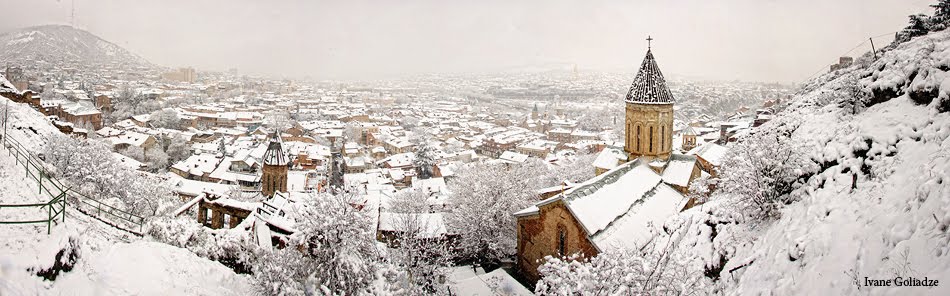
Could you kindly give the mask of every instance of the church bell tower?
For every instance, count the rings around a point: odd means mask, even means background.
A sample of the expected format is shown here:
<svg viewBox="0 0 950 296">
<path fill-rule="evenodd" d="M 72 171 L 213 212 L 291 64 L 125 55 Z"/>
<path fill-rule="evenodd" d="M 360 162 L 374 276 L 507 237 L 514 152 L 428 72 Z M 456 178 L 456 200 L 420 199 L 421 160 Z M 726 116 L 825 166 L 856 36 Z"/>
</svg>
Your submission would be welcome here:
<svg viewBox="0 0 950 296">
<path fill-rule="evenodd" d="M 272 197 L 277 192 L 287 192 L 287 178 L 289 167 L 289 159 L 282 149 L 282 142 L 278 132 L 275 131 L 269 140 L 267 149 L 263 156 L 263 172 L 261 180 L 261 192 L 264 197 Z"/>
<path fill-rule="evenodd" d="M 648 42 L 648 50 L 636 76 L 625 98 L 625 132 L 624 149 L 631 160 L 639 157 L 643 157 L 649 160 L 655 159 L 668 160 L 672 150 L 673 114 L 674 97 L 667 86 L 664 78 L 658 67 Z M 652 38 L 646 40 L 651 43 Z"/>
</svg>

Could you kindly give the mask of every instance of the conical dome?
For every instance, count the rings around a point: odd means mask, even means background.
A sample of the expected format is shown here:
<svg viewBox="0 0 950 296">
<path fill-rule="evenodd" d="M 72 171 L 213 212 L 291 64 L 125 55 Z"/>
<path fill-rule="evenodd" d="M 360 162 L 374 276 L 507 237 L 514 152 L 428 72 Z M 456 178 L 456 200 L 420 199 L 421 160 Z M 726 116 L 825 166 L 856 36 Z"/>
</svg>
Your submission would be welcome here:
<svg viewBox="0 0 950 296">
<path fill-rule="evenodd" d="M 282 149 L 282 142 L 278 132 L 275 131 L 272 135 L 270 141 L 269 139 L 268 147 L 263 156 L 263 162 L 265 165 L 284 166 L 288 164 L 288 159 Z"/>
<path fill-rule="evenodd" d="M 625 98 L 625 102 L 648 104 L 673 104 L 675 100 L 672 94 L 667 86 L 664 78 L 656 63 L 651 51 L 648 50 L 639 70 Z"/>
</svg>

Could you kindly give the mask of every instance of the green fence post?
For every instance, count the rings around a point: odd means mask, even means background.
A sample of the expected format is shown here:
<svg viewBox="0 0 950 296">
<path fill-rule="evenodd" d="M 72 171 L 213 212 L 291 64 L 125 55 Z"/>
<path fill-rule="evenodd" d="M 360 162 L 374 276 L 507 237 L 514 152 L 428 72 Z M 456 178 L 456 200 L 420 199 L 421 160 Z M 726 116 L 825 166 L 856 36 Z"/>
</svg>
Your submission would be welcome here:
<svg viewBox="0 0 950 296">
<path fill-rule="evenodd" d="M 51 204 L 48 208 L 48 218 L 47 222 L 48 226 L 48 235 L 51 234 L 52 213 L 52 206 Z"/>
<path fill-rule="evenodd" d="M 44 174 L 43 170 L 39 170 L 39 176 L 38 180 L 39 186 L 39 194 L 42 194 L 43 184 L 42 180 L 44 175 Z"/>
<path fill-rule="evenodd" d="M 66 197 L 64 192 L 62 195 L 62 222 L 66 223 L 65 222 L 65 217 L 66 203 Z"/>
</svg>

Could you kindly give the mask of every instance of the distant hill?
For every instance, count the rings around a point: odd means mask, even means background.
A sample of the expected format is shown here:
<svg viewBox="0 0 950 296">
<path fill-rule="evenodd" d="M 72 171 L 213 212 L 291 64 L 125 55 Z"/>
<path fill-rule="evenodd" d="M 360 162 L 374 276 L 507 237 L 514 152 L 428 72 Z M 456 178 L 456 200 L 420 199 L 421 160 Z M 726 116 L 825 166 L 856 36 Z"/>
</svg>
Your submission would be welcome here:
<svg viewBox="0 0 950 296">
<path fill-rule="evenodd" d="M 120 64 L 132 66 L 151 66 L 149 62 L 144 59 L 113 43 L 107 41 L 87 31 L 64 25 L 46 25 L 25 28 L 0 34 L 0 63 L 21 62 L 41 60 L 53 63 L 66 62 L 88 65 L 105 64 Z"/>
</svg>

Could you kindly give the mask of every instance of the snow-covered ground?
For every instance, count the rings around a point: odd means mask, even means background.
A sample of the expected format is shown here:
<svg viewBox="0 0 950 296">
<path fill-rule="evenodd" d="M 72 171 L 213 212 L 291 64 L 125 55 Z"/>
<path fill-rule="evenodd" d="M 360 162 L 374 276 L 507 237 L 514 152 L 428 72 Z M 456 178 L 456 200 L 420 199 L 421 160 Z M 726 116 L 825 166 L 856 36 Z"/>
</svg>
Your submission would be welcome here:
<svg viewBox="0 0 950 296">
<path fill-rule="evenodd" d="M 950 295 L 950 136 L 950 112 L 940 112 L 940 105 L 950 92 L 950 77 L 945 70 L 950 67 L 950 32 L 946 31 L 917 38 L 892 50 L 875 60 L 858 60 L 852 68 L 824 75 L 806 87 L 806 91 L 772 121 L 760 127 L 799 126 L 791 135 L 791 142 L 803 144 L 807 153 L 822 168 L 801 190 L 801 199 L 786 206 L 777 221 L 754 225 L 731 218 L 730 196 L 714 195 L 711 203 L 686 212 L 683 216 L 699 217 L 709 222 L 697 224 L 685 250 L 702 259 L 708 268 L 717 266 L 725 259 L 719 284 L 724 294 L 737 295 Z M 894 279 L 899 276 L 940 280 L 938 287 L 866 287 L 865 279 Z M 912 100 L 909 93 L 915 91 L 938 91 L 932 101 Z M 853 101 L 864 99 L 870 106 L 853 107 Z M 894 91 L 890 96 L 882 89 Z"/>
<path fill-rule="evenodd" d="M 24 204 L 43 203 L 51 200 L 45 195 L 39 195 L 36 183 L 27 177 L 22 166 L 15 163 L 15 158 L 8 154 L 8 150 L 0 148 L 0 183 L 3 190 L 0 190 L 0 204 Z M 29 242 L 35 241 L 37 234 L 41 233 L 45 235 L 47 230 L 47 224 L 0 224 L 0 230 L 4 231 L 0 239 L 0 256 L 17 254 L 22 250 L 29 247 Z M 46 219 L 49 215 L 45 210 L 35 207 L 21 207 L 17 208 L 0 208 L 0 221 L 28 221 Z"/>
<path fill-rule="evenodd" d="M 45 147 L 47 140 L 51 134 L 56 134 L 60 133 L 58 129 L 54 127 L 44 115 L 27 104 L 20 103 L 16 103 L 4 97 L 0 97 L 0 115 L 2 115 L 5 109 L 8 113 L 8 123 L 5 132 L 25 146 L 29 149 L 33 149 L 34 153 L 41 152 Z"/>
<path fill-rule="evenodd" d="M 224 265 L 198 256 L 184 249 L 140 238 L 102 223 L 68 207 L 66 221 L 53 225 L 52 234 L 47 235 L 47 224 L 0 225 L 0 295 L 243 295 L 254 294 L 250 276 L 236 274 Z M 39 194 L 36 182 L 26 176 L 22 166 L 17 166 L 7 148 L 0 148 L 0 204 L 15 204 L 45 202 L 50 197 Z M 27 105 L 10 102 L 10 134 L 29 148 L 39 152 L 45 144 L 45 138 L 52 133 L 59 133 L 41 115 Z M 35 274 L 53 266 L 58 252 L 69 246 L 72 241 L 79 255 L 72 270 L 61 273 L 51 282 Z M 34 208 L 5 209 L 0 209 L 0 220 L 23 220 L 44 219 L 47 211 Z M 0 97 L 0 106 L 8 100 Z"/>
</svg>

